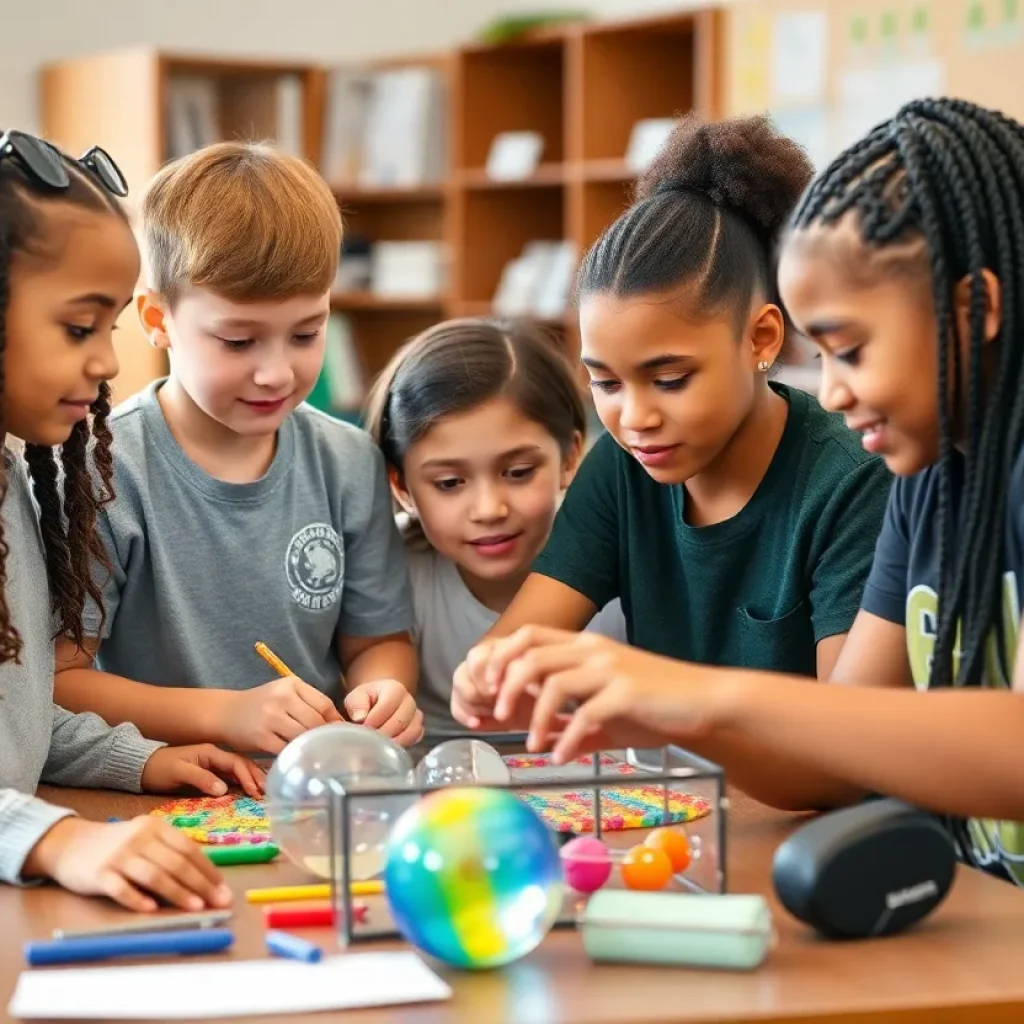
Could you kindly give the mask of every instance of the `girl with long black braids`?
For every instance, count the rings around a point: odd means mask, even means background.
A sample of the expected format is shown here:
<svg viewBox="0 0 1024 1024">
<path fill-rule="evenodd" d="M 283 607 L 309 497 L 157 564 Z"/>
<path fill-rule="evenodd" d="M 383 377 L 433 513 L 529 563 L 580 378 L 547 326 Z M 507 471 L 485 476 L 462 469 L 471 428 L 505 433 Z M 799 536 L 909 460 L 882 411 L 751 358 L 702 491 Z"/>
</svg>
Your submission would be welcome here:
<svg viewBox="0 0 1024 1024">
<path fill-rule="evenodd" d="M 128 723 L 112 729 L 95 714 L 71 714 L 53 703 L 56 635 L 82 644 L 82 611 L 87 597 L 100 599 L 90 568 L 103 555 L 95 531 L 98 507 L 110 498 L 110 381 L 119 369 L 111 338 L 116 318 L 131 299 L 139 270 L 139 254 L 131 229 L 115 197 L 128 193 L 122 177 L 109 156 L 97 148 L 75 161 L 40 139 L 15 131 L 0 134 L 0 433 L 5 442 L 0 457 L 0 881 L 17 883 L 48 877 L 81 894 L 103 894 L 135 910 L 155 911 L 158 899 L 192 910 L 230 903 L 231 895 L 200 848 L 167 824 L 148 817 L 117 824 L 86 822 L 31 795 L 39 783 L 167 792 L 188 783 L 221 796 L 227 789 L 218 772 L 234 776 L 258 795 L 262 772 L 248 760 L 207 745 L 172 748 L 145 739 Z"/>
<path fill-rule="evenodd" d="M 993 111 L 954 99 L 912 102 L 840 156 L 808 189 L 792 216 L 779 263 L 780 292 L 793 321 L 819 346 L 823 362 L 822 403 L 839 412 L 897 476 L 862 605 L 833 674 L 834 686 L 810 686 L 800 679 L 682 664 L 616 646 L 599 638 L 530 630 L 475 654 L 480 676 L 501 680 L 501 699 L 510 702 L 539 691 L 532 722 L 534 746 L 556 739 L 559 758 L 614 737 L 656 745 L 670 739 L 718 755 L 726 769 L 736 750 L 798 762 L 802 807 L 837 806 L 874 791 L 898 796 L 945 816 L 965 861 L 1024 882 L 1024 701 L 1024 656 L 1018 646 L 1024 555 L 1024 127 Z M 570 698 L 579 704 L 567 725 L 556 715 Z"/>
</svg>

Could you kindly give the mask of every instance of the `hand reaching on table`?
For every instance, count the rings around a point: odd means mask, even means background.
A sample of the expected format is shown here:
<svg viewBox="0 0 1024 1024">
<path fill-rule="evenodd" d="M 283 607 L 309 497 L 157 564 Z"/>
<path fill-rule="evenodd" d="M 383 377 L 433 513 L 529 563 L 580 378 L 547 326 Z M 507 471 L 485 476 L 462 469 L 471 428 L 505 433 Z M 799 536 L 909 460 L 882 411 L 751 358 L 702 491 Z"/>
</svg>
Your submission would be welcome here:
<svg viewBox="0 0 1024 1024">
<path fill-rule="evenodd" d="M 229 776 L 236 780 L 248 796 L 258 799 L 263 793 L 265 774 L 254 762 L 243 756 L 225 751 L 211 744 L 199 744 L 188 746 L 159 748 L 149 757 L 142 772 L 141 789 L 150 792 L 170 792 L 186 786 L 191 786 L 211 796 L 223 796 L 229 788 L 220 776 Z"/>
<path fill-rule="evenodd" d="M 143 816 L 126 822 L 106 824 L 70 817 L 59 820 L 39 841 L 29 854 L 23 869 L 24 877 L 49 877 L 70 891 L 85 895 L 105 895 L 131 910 L 146 912 L 156 911 L 159 900 L 188 911 L 226 907 L 232 903 L 232 894 L 201 847 L 179 831 L 155 817 Z"/>
<path fill-rule="evenodd" d="M 534 751 L 551 749 L 556 761 L 565 762 L 579 752 L 619 746 L 653 747 L 703 736 L 711 726 L 723 691 L 720 681 L 705 678 L 711 670 L 661 657 L 592 633 L 578 633 L 530 625 L 489 646 L 484 673 L 501 681 L 494 696 L 494 719 L 502 725 L 529 716 L 528 748 Z"/>
<path fill-rule="evenodd" d="M 450 709 L 455 720 L 470 729 L 486 731 L 526 729 L 529 725 L 533 694 L 520 695 L 514 705 L 506 709 L 506 716 L 498 720 L 496 704 L 503 679 L 504 669 L 508 661 L 507 652 L 516 648 L 508 646 L 511 638 L 483 640 L 468 651 L 465 659 L 454 672 Z"/>
</svg>

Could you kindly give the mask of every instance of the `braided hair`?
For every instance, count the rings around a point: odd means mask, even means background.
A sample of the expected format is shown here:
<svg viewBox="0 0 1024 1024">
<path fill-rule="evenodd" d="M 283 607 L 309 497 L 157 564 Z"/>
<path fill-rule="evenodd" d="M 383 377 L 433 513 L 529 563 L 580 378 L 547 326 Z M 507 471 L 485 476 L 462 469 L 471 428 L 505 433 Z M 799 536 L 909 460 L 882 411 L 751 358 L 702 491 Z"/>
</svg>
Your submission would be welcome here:
<svg viewBox="0 0 1024 1024">
<path fill-rule="evenodd" d="M 50 595 L 58 635 L 67 636 L 80 648 L 84 640 L 82 617 L 86 599 L 92 598 L 102 610 L 102 595 L 93 574 L 95 563 L 109 571 L 109 561 L 95 528 L 99 509 L 113 498 L 111 440 L 108 422 L 111 391 L 104 382 L 86 420 L 76 424 L 65 444 L 54 448 L 27 443 L 25 458 L 39 510 Z M 4 357 L 7 339 L 6 314 L 9 306 L 11 265 L 17 253 L 39 253 L 46 230 L 45 205 L 63 203 L 127 218 L 114 198 L 90 180 L 77 163 L 63 156 L 71 182 L 67 189 L 51 192 L 36 188 L 14 160 L 0 162 L 0 395 L 5 388 Z M 6 594 L 8 548 L 0 519 L 0 665 L 20 659 L 22 640 L 13 624 Z M 6 466 L 0 459 L 0 506 L 7 491 Z M 6 434 L 6 418 L 0 402 L 0 438 Z"/>
<path fill-rule="evenodd" d="M 862 243 L 879 259 L 913 260 L 930 271 L 940 353 L 938 383 L 940 432 L 938 530 L 939 548 L 939 602 L 937 633 L 930 670 L 929 687 L 978 686 L 983 682 L 986 642 L 993 625 L 1002 640 L 1001 596 L 1004 548 L 992 538 L 1003 536 L 1009 480 L 1024 439 L 1024 221 L 1024 127 L 998 113 L 959 99 L 925 99 L 911 102 L 836 159 L 806 193 L 792 216 L 793 231 L 819 224 L 829 226 L 852 213 Z M 1002 302 L 996 360 L 990 381 L 983 380 L 986 297 L 983 270 L 998 277 Z M 965 277 L 969 283 L 969 360 L 964 368 L 956 336 L 954 288 Z M 954 487 L 954 442 L 958 433 L 967 441 L 962 486 Z M 962 823 L 953 823 L 963 853 L 970 856 Z M 1002 641 L 997 646 L 999 659 L 1006 659 Z"/>
</svg>

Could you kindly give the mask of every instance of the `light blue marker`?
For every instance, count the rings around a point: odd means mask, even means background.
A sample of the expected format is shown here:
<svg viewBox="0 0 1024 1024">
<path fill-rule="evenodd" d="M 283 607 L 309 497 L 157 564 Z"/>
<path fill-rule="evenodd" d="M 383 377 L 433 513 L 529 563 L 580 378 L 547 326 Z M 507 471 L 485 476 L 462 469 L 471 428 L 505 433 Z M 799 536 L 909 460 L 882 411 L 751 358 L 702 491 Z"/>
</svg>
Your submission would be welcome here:
<svg viewBox="0 0 1024 1024">
<path fill-rule="evenodd" d="M 322 950 L 314 944 L 284 931 L 271 930 L 265 933 L 266 949 L 272 954 L 309 963 L 319 962 L 322 957 Z"/>
</svg>

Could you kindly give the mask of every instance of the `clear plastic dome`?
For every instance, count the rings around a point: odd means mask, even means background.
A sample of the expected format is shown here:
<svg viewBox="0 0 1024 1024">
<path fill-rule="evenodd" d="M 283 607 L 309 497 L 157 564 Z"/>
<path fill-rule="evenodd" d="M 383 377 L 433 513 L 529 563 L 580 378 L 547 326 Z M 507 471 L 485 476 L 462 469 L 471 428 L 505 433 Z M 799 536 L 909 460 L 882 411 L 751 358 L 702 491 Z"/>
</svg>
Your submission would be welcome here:
<svg viewBox="0 0 1024 1024">
<path fill-rule="evenodd" d="M 294 864 L 325 880 L 332 878 L 328 806 L 331 792 L 330 780 L 350 794 L 376 789 L 412 786 L 413 764 L 407 752 L 390 738 L 368 727 L 347 723 L 331 723 L 304 733 L 288 744 L 275 761 L 266 779 L 266 810 L 272 838 Z M 387 837 L 394 822 L 415 800 L 414 796 L 375 797 L 368 794 L 365 798 L 349 800 L 351 862 L 349 868 L 351 879 L 364 879 L 376 876 L 383 869 Z M 341 872 L 340 862 L 334 865 L 336 878 Z"/>
<path fill-rule="evenodd" d="M 476 739 L 454 739 L 442 743 L 432 749 L 417 765 L 415 775 L 417 785 L 424 787 L 474 784 L 481 785 L 503 785 L 509 783 L 511 776 L 507 766 L 497 750 L 482 740 Z"/>
</svg>

